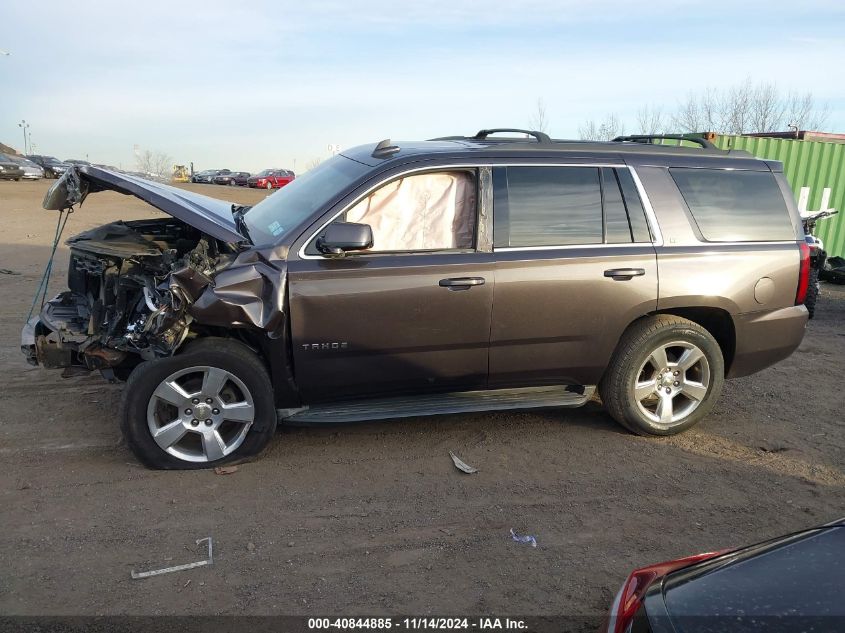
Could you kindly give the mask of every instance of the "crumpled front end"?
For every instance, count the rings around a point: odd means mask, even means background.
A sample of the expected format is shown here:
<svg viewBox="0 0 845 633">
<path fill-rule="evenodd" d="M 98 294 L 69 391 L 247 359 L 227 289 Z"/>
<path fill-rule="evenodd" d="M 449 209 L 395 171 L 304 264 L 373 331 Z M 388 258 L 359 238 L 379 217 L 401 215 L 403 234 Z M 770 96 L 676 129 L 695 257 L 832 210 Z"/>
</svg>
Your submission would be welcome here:
<svg viewBox="0 0 845 633">
<path fill-rule="evenodd" d="M 111 372 L 120 377 L 141 361 L 172 355 L 190 338 L 209 328 L 248 328 L 274 338 L 284 333 L 286 252 L 250 250 L 211 237 L 175 219 L 111 223 L 67 240 L 71 250 L 67 290 L 46 303 L 38 317 L 30 320 L 22 331 L 22 350 L 28 361 L 49 368 L 78 368 Z"/>
</svg>

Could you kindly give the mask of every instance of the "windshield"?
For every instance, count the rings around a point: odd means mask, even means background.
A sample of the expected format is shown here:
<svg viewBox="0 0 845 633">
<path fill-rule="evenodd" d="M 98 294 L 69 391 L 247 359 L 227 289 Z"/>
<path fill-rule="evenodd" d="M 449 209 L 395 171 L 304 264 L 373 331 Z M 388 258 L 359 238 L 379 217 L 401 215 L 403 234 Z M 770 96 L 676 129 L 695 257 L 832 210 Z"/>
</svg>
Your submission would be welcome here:
<svg viewBox="0 0 845 633">
<path fill-rule="evenodd" d="M 323 207 L 343 190 L 366 173 L 371 168 L 361 163 L 339 155 L 314 168 L 254 206 L 244 216 L 253 243 L 257 245 L 275 242 L 293 228 Z"/>
<path fill-rule="evenodd" d="M 255 175 L 258 176 L 267 176 L 273 173 L 273 170 L 269 169 L 266 169 Z"/>
</svg>

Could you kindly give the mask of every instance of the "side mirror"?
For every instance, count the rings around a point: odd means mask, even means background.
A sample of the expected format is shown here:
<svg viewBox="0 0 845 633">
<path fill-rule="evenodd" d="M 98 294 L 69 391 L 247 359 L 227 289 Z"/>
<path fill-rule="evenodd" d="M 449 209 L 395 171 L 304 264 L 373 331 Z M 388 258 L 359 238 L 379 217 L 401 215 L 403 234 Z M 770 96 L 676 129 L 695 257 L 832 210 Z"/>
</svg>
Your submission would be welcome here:
<svg viewBox="0 0 845 633">
<path fill-rule="evenodd" d="M 319 236 L 316 242 L 317 249 L 326 256 L 342 257 L 347 251 L 356 251 L 370 249 L 373 245 L 373 236 L 371 227 L 367 224 L 340 222 L 333 222 L 327 226 L 323 233 Z"/>
</svg>

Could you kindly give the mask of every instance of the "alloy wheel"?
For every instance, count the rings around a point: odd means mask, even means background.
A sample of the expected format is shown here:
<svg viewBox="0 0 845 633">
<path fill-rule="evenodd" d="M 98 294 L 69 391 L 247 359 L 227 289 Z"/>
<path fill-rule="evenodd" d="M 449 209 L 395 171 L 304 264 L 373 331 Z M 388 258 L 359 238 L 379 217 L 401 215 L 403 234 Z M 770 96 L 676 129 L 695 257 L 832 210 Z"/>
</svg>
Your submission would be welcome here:
<svg viewBox="0 0 845 633">
<path fill-rule="evenodd" d="M 661 345 L 651 352 L 639 370 L 633 386 L 634 398 L 639 409 L 652 423 L 664 428 L 669 428 L 682 423 L 704 400 L 709 390 L 711 379 L 710 365 L 703 351 L 694 344 L 686 341 L 675 341 Z"/>
<path fill-rule="evenodd" d="M 147 410 L 147 423 L 153 439 L 162 450 L 179 459 L 194 462 L 209 462 L 218 460 L 232 453 L 242 444 L 255 418 L 255 406 L 252 396 L 244 383 L 234 375 L 220 368 L 205 366 L 195 366 L 178 371 L 165 378 L 157 387 L 150 398 Z"/>
</svg>

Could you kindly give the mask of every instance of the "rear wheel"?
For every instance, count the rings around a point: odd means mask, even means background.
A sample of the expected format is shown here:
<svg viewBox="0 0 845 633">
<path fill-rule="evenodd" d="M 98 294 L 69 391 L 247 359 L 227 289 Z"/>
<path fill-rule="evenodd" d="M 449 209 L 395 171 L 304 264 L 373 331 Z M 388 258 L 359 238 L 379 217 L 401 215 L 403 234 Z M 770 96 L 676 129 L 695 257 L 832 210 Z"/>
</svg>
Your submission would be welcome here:
<svg viewBox="0 0 845 633">
<path fill-rule="evenodd" d="M 142 363 L 134 369 L 124 389 L 121 416 L 121 428 L 128 444 L 140 461 L 153 468 L 172 469 L 188 469 L 207 468 L 259 454 L 273 436 L 276 426 L 276 417 L 271 383 L 263 363 L 251 350 L 239 343 L 223 339 L 204 339 L 197 342 L 181 355 Z"/>
<path fill-rule="evenodd" d="M 809 314 L 809 318 L 813 318 L 820 290 L 819 283 L 819 270 L 816 268 L 812 268 L 810 273 L 807 292 L 804 304 Z"/>
<path fill-rule="evenodd" d="M 719 396 L 724 380 L 724 361 L 719 345 L 708 331 L 692 321 L 671 315 L 658 315 L 643 320 L 632 326 L 623 336 L 600 386 L 601 397 L 608 412 L 621 424 L 635 433 L 643 435 L 672 435 L 687 430 L 709 413 Z"/>
</svg>

